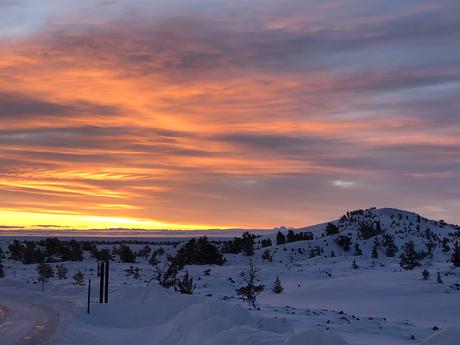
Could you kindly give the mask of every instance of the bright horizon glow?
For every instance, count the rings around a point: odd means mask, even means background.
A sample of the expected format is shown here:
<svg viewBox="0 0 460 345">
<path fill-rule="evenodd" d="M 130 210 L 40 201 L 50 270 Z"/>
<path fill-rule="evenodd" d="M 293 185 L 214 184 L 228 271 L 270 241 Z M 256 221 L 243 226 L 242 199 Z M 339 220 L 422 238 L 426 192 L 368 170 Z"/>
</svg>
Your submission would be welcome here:
<svg viewBox="0 0 460 345">
<path fill-rule="evenodd" d="M 10 227 L 20 226 L 25 228 L 17 230 L 43 229 L 51 228 L 57 230 L 61 228 L 65 230 L 116 229 L 132 229 L 155 230 L 205 230 L 215 228 L 212 226 L 200 225 L 172 224 L 147 220 L 143 220 L 117 217 L 106 217 L 86 215 L 74 215 L 43 213 L 12 211 L 0 211 L 0 219 L 2 219 L 2 224 L 5 228 Z"/>
</svg>

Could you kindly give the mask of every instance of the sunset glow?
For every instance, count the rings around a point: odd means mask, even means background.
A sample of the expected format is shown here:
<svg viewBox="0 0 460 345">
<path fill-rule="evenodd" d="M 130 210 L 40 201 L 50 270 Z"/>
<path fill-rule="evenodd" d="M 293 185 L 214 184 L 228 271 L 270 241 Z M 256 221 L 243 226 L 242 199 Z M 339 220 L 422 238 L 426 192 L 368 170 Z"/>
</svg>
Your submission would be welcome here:
<svg viewBox="0 0 460 345">
<path fill-rule="evenodd" d="M 459 1 L 339 1 L 152 1 L 50 0 L 8 1 L 0 1 L 0 226 L 34 228 L 42 226 L 85 229 L 98 228 L 197 229 L 224 227 L 270 228 L 278 225 L 301 226 L 336 218 L 349 209 L 388 206 L 412 209 L 435 218 L 460 223 L 460 69 Z"/>
</svg>

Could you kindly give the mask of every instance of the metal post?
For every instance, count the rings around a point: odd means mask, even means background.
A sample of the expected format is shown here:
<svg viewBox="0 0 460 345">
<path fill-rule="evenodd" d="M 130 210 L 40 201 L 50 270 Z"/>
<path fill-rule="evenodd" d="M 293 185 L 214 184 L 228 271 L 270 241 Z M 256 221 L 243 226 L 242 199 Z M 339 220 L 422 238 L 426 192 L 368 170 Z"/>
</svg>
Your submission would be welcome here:
<svg viewBox="0 0 460 345">
<path fill-rule="evenodd" d="M 109 272 L 109 261 L 106 261 L 105 264 L 105 303 L 108 303 L 108 290 Z"/>
<path fill-rule="evenodd" d="M 101 274 L 100 275 L 100 290 L 99 303 L 103 303 L 104 285 L 104 280 L 105 276 L 104 272 L 105 270 L 105 266 L 103 262 L 101 262 L 100 269 Z"/>
<path fill-rule="evenodd" d="M 88 287 L 88 291 L 87 308 L 87 314 L 90 314 L 90 304 L 91 288 L 91 279 L 89 279 Z"/>
</svg>

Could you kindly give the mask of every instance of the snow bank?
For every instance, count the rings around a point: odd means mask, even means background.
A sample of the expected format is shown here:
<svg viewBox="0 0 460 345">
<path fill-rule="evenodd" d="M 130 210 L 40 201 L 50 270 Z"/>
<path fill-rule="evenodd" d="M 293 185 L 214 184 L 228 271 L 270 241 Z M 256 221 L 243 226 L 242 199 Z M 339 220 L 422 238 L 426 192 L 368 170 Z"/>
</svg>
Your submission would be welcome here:
<svg viewBox="0 0 460 345">
<path fill-rule="evenodd" d="M 287 338 L 283 345 L 349 345 L 341 336 L 331 331 L 327 331 L 320 329 L 315 329 L 301 332 L 294 334 Z"/>
<path fill-rule="evenodd" d="M 213 344 L 228 345 L 233 344 L 237 345 L 264 344 L 280 344 L 285 337 L 287 333 L 293 331 L 285 320 L 264 318 L 254 316 L 244 309 L 240 307 L 223 302 L 214 300 L 210 300 L 202 303 L 192 305 L 180 313 L 171 321 L 172 327 L 168 335 L 162 340 L 162 344 L 169 345 L 195 345 Z"/>
<path fill-rule="evenodd" d="M 111 295 L 110 303 L 106 304 L 93 304 L 90 316 L 84 315 L 85 311 L 81 310 L 82 315 L 86 323 L 99 326 L 123 328 L 139 328 L 164 324 L 177 316 L 177 314 L 189 306 L 202 301 L 205 297 L 195 296 L 192 297 L 180 295 L 176 293 L 172 294 L 168 291 L 162 288 L 155 286 L 146 288 L 144 287 L 124 289 Z"/>
<path fill-rule="evenodd" d="M 80 344 L 83 338 L 86 345 L 97 345 L 109 343 L 113 345 L 129 344 L 150 345 L 157 344 L 172 345 L 279 345 L 294 331 L 285 319 L 280 319 L 260 317 L 239 306 L 211 298 L 183 295 L 157 287 L 142 288 L 129 288 L 113 294 L 110 304 L 94 304 L 90 315 L 86 315 L 83 307 L 77 312 L 77 317 L 62 339 L 62 344 Z"/>
<path fill-rule="evenodd" d="M 438 334 L 434 335 L 422 343 L 421 345 L 456 345 L 460 344 L 460 329 L 455 329 L 451 328 L 453 329 L 448 329 Z"/>
</svg>

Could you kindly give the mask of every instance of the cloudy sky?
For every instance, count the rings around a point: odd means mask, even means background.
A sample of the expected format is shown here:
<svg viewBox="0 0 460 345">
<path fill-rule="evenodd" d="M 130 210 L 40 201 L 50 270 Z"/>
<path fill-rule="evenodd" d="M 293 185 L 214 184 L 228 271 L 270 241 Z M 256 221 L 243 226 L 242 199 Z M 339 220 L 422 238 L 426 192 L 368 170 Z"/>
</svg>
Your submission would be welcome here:
<svg viewBox="0 0 460 345">
<path fill-rule="evenodd" d="M 460 1 L 313 0 L 174 0 L 170 1 L 72 0 L 0 0 L 0 226 L 142 227 L 149 228 L 244 227 L 302 226 L 335 218 L 354 208 L 391 206 L 413 210 L 432 217 L 460 224 Z"/>
</svg>

